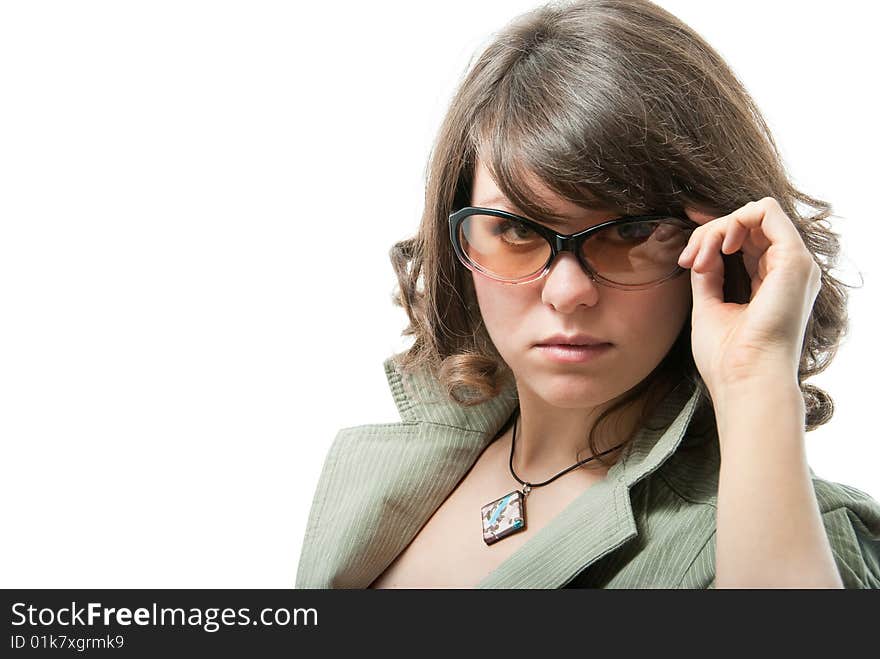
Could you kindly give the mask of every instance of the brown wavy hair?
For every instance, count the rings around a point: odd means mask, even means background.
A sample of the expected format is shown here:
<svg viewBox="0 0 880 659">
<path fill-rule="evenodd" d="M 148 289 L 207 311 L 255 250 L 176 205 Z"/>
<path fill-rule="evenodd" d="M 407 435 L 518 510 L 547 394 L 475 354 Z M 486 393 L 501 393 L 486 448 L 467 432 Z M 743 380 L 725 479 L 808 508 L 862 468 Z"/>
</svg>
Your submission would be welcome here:
<svg viewBox="0 0 880 659">
<path fill-rule="evenodd" d="M 789 179 L 776 144 L 755 102 L 727 64 L 698 34 L 669 12 L 646 0 L 585 0 L 548 3 L 513 19 L 470 64 L 451 101 L 429 157 L 424 210 L 416 236 L 395 243 L 389 253 L 398 282 L 392 301 L 407 312 L 409 323 L 402 335 L 415 337 L 411 348 L 392 357 L 404 373 L 425 369 L 440 382 L 450 398 L 463 405 L 476 405 L 495 397 L 514 377 L 485 330 L 469 272 L 457 261 L 449 239 L 448 214 L 470 203 L 476 158 L 486 165 L 504 195 L 527 215 L 540 221 L 550 213 L 529 190 L 528 177 L 536 177 L 551 191 L 585 209 L 614 208 L 625 214 L 664 212 L 683 216 L 685 205 L 719 217 L 766 196 L 776 198 L 822 269 L 822 285 L 806 328 L 797 378 L 806 403 L 806 431 L 825 423 L 833 416 L 833 401 L 826 392 L 803 381 L 827 368 L 848 328 L 846 285 L 831 275 L 841 246 L 829 223 L 831 204 L 798 191 Z M 716 426 L 710 397 L 692 358 L 689 317 L 669 352 L 653 372 L 599 417 L 598 422 L 626 404 L 645 400 L 642 423 L 665 393 L 684 382 L 702 391 L 697 415 L 711 431 Z M 724 300 L 746 304 L 750 298 L 750 280 L 740 254 L 722 255 L 725 265 Z M 595 455 L 593 432 L 588 442 Z"/>
</svg>

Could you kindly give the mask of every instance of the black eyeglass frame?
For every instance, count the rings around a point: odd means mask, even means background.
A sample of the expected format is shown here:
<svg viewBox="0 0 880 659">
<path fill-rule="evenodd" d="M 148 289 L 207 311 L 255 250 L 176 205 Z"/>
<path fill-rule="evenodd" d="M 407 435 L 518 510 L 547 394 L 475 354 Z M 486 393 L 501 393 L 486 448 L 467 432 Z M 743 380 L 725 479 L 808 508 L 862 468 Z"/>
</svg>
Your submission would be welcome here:
<svg viewBox="0 0 880 659">
<path fill-rule="evenodd" d="M 491 208 L 467 206 L 449 214 L 450 236 L 454 250 L 460 262 L 469 269 L 501 283 L 512 284 L 528 283 L 544 277 L 548 273 L 555 258 L 560 252 L 569 251 L 575 255 L 584 270 L 593 281 L 614 288 L 625 290 L 643 290 L 655 287 L 687 271 L 678 265 L 667 277 L 644 284 L 622 284 L 608 280 L 597 272 L 586 260 L 581 251 L 581 246 L 590 236 L 607 227 L 661 219 L 671 219 L 679 221 L 692 229 L 699 228 L 699 224 L 689 218 L 670 214 L 627 216 L 612 219 L 573 234 L 561 234 L 528 218 L 506 211 Z M 551 249 L 551 253 L 544 267 L 534 275 L 514 280 L 500 278 L 485 270 L 467 258 L 460 244 L 458 229 L 462 221 L 467 217 L 475 214 L 490 215 L 522 223 L 547 240 Z"/>
</svg>

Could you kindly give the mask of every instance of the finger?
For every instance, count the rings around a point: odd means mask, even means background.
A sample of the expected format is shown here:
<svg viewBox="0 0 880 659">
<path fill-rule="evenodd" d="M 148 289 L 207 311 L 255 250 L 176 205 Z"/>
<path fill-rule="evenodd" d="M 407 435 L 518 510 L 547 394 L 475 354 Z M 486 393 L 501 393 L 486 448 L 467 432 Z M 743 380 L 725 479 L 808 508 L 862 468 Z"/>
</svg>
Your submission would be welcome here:
<svg viewBox="0 0 880 659">
<path fill-rule="evenodd" d="M 721 219 L 728 220 L 727 225 L 740 225 L 749 230 L 751 241 L 743 241 L 743 248 L 758 253 L 762 252 L 772 244 L 788 249 L 803 249 L 803 242 L 794 224 L 785 213 L 777 201 L 771 197 L 765 197 L 760 200 L 750 202 Z"/>
<path fill-rule="evenodd" d="M 727 227 L 723 242 L 721 246 L 721 251 L 726 254 L 731 254 L 739 250 L 750 233 L 750 229 L 738 220 L 740 218 L 733 217 Z"/>
<path fill-rule="evenodd" d="M 761 227 L 756 227 L 749 230 L 748 236 L 746 240 L 753 252 L 759 255 L 765 252 L 769 248 L 771 244 L 768 238 L 764 233 Z"/>
<path fill-rule="evenodd" d="M 721 242 L 723 238 L 722 233 L 707 234 L 701 242 L 699 252 L 694 259 L 694 263 L 691 272 L 691 277 L 694 302 L 694 308 L 698 310 L 708 305 L 719 304 L 723 303 L 724 266 L 720 250 Z"/>
<path fill-rule="evenodd" d="M 774 198 L 766 197 L 758 201 L 752 201 L 729 214 L 715 218 L 703 217 L 697 218 L 706 222 L 692 232 L 688 246 L 679 262 L 682 267 L 688 267 L 691 261 L 695 263 L 704 243 L 714 234 L 723 234 L 723 240 L 719 247 L 722 252 L 728 254 L 740 251 L 746 256 L 753 256 L 755 260 L 760 259 L 773 243 L 777 246 L 777 256 L 801 252 L 806 249 L 797 229 Z"/>
<path fill-rule="evenodd" d="M 700 271 L 695 268 L 691 268 L 691 279 L 693 299 L 693 305 L 695 313 L 699 314 L 702 309 L 723 303 L 723 267 L 714 266 L 704 271 Z M 719 252 L 716 258 L 720 261 L 721 257 Z"/>
<path fill-rule="evenodd" d="M 689 206 L 685 206 L 684 209 L 688 218 L 699 225 L 705 224 L 720 216 L 713 213 L 705 212 Z"/>
<path fill-rule="evenodd" d="M 679 266 L 685 268 L 690 267 L 691 263 L 691 258 L 694 251 L 694 243 L 690 241 L 680 255 L 678 261 Z"/>
<path fill-rule="evenodd" d="M 694 232 L 690 237 L 687 245 L 679 257 L 678 262 L 680 266 L 686 268 L 691 267 L 695 256 L 698 254 L 702 243 L 703 234 Z"/>
<path fill-rule="evenodd" d="M 696 230 L 693 231 L 689 237 L 687 246 L 682 252 L 678 261 L 680 266 L 684 268 L 690 268 L 692 263 L 693 258 L 699 249 L 703 233 L 698 229 L 709 223 L 718 217 L 717 215 L 699 210 L 689 206 L 684 206 L 685 213 L 689 219 L 699 225 Z"/>
<path fill-rule="evenodd" d="M 720 264 L 720 255 L 721 245 L 725 235 L 720 231 L 716 231 L 706 235 L 701 242 L 698 254 L 694 260 L 693 269 L 703 273 Z"/>
<path fill-rule="evenodd" d="M 747 274 L 751 277 L 757 276 L 758 272 L 758 258 L 753 254 L 746 253 L 744 252 L 742 257 L 744 265 L 746 269 Z"/>
</svg>

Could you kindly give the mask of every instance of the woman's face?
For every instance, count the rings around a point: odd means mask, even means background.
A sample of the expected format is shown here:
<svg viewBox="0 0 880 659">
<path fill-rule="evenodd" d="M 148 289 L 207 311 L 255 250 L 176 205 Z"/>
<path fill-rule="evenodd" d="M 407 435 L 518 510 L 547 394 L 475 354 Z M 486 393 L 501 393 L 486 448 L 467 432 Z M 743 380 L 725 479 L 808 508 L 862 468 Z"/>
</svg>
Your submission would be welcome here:
<svg viewBox="0 0 880 659">
<path fill-rule="evenodd" d="M 558 254 L 545 277 L 532 282 L 513 285 L 497 282 L 472 272 L 474 288 L 485 326 L 495 346 L 515 375 L 518 387 L 525 387 L 551 405 L 566 408 L 600 405 L 620 396 L 643 380 L 664 358 L 681 330 L 691 307 L 691 284 L 687 272 L 648 290 L 629 291 L 603 286 L 592 281 L 571 252 Z M 536 344 L 557 333 L 566 334 L 585 333 L 613 345 L 590 362 L 563 363 L 552 360 Z M 617 216 L 614 212 L 588 211 L 561 200 L 536 183 L 533 188 L 558 213 L 570 219 L 565 226 L 555 227 L 560 233 L 571 234 Z M 516 212 L 505 200 L 486 169 L 477 161 L 471 204 Z"/>
</svg>

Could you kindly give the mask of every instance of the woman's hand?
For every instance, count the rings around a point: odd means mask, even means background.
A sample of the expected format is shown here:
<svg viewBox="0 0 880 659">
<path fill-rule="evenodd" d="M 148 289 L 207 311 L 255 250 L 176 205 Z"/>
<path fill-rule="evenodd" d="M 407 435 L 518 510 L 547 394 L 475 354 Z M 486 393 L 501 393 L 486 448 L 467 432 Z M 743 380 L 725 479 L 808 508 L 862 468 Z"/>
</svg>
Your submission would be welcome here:
<svg viewBox="0 0 880 659">
<path fill-rule="evenodd" d="M 815 496 L 804 445 L 805 408 L 796 376 L 806 328 L 821 282 L 821 271 L 794 225 L 775 199 L 766 197 L 716 219 L 687 210 L 689 217 L 702 224 L 691 236 L 678 264 L 690 268 L 693 294 L 692 345 L 696 365 L 709 389 L 715 411 L 721 457 L 717 501 L 716 588 L 843 587 Z M 721 253 L 731 254 L 740 249 L 751 281 L 750 301 L 745 304 L 723 302 L 723 264 Z"/>
<path fill-rule="evenodd" d="M 696 365 L 713 398 L 727 388 L 760 381 L 788 381 L 797 386 L 797 374 L 806 325 L 821 284 L 821 270 L 806 247 L 795 226 L 774 198 L 766 197 L 756 202 L 750 202 L 728 215 L 714 218 L 687 208 L 688 217 L 702 225 L 693 232 L 678 262 L 683 267 L 690 267 L 693 296 L 692 329 L 692 347 Z M 748 304 L 726 303 L 723 299 L 724 268 L 721 253 L 731 254 L 742 249 L 744 263 L 751 278 L 751 296 Z"/>
</svg>

